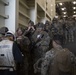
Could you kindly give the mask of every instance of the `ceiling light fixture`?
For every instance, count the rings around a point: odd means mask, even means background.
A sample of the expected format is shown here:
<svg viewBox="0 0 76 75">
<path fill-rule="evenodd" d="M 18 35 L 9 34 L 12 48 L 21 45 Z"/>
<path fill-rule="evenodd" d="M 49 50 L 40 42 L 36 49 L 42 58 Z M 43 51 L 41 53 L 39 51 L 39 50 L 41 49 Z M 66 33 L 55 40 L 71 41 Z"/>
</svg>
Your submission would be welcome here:
<svg viewBox="0 0 76 75">
<path fill-rule="evenodd" d="M 73 1 L 73 4 L 76 4 L 76 1 Z"/>
<path fill-rule="evenodd" d="M 65 11 L 64 10 L 67 8 L 63 7 L 65 8 L 61 8 L 61 10 Z"/>
<path fill-rule="evenodd" d="M 62 6 L 63 4 L 64 3 L 60 3 L 58 4 Z"/>
<path fill-rule="evenodd" d="M 67 17 L 65 14 L 63 17 Z"/>
<path fill-rule="evenodd" d="M 76 17 L 76 15 L 73 15 L 73 17 Z"/>
<path fill-rule="evenodd" d="M 75 15 L 76 11 L 74 11 L 74 13 Z"/>
<path fill-rule="evenodd" d="M 74 11 L 76 8 L 76 7 L 73 7 Z"/>
<path fill-rule="evenodd" d="M 63 14 L 67 14 L 67 12 L 63 12 Z"/>
</svg>

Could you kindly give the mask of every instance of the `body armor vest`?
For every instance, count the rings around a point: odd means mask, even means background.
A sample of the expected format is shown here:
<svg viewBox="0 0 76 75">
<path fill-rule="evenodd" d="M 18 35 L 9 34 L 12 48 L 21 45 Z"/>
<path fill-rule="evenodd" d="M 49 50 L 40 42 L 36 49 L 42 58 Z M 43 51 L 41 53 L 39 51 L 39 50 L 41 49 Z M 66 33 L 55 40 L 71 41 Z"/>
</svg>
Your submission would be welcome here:
<svg viewBox="0 0 76 75">
<path fill-rule="evenodd" d="M 12 50 L 13 44 L 13 42 L 8 40 L 4 40 L 0 42 L 0 69 L 4 69 L 15 68 L 15 64 L 14 60 L 13 51 L 12 52 L 13 48 Z"/>
</svg>

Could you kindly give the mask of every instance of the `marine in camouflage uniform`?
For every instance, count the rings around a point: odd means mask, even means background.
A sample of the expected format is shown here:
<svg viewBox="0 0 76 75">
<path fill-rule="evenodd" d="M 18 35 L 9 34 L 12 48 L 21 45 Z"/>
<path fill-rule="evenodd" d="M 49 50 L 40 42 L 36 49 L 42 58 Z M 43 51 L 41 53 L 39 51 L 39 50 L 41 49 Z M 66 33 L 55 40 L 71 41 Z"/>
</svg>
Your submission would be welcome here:
<svg viewBox="0 0 76 75">
<path fill-rule="evenodd" d="M 74 33 L 75 29 L 74 22 L 72 18 L 71 17 L 68 21 L 69 31 L 69 36 L 68 34 L 69 38 L 68 37 L 69 41 L 70 42 L 74 42 Z"/>
<path fill-rule="evenodd" d="M 35 31 L 35 27 L 34 22 L 30 20 L 28 23 L 28 29 L 27 29 L 25 34 L 30 40 L 31 42 L 31 37 Z"/>
<path fill-rule="evenodd" d="M 74 65 L 74 63 L 76 63 L 76 58 L 75 58 L 74 54 L 67 49 L 64 48 L 64 50 L 60 44 L 60 42 L 57 40 L 57 38 L 54 39 L 53 44 L 54 44 L 53 47 L 50 51 L 46 52 L 45 56 L 42 63 L 42 67 L 41 67 L 41 75 L 72 75 L 72 72 L 75 70 L 73 68 L 75 67 L 73 65 Z M 56 45 L 55 43 L 57 43 L 58 45 Z M 57 46 L 56 48 L 55 46 Z M 66 61 L 64 62 L 64 61 Z M 61 63 L 59 64 L 59 63 Z M 72 70 L 73 69 L 73 71 Z M 68 58 L 67 58 L 68 57 Z M 65 63 L 65 64 L 64 63 Z"/>
<path fill-rule="evenodd" d="M 71 52 L 67 49 L 63 49 L 61 45 L 61 42 L 57 39 L 60 39 L 55 37 L 55 39 L 53 39 L 52 45 L 53 43 L 53 48 L 49 51 L 47 51 L 44 57 L 43 59 L 42 57 L 42 62 L 40 70 L 41 74 L 42 75 L 75 75 L 74 72 L 74 64 L 76 63 L 76 59 L 73 53 Z M 38 65 L 38 62 L 37 63 Z"/>
<path fill-rule="evenodd" d="M 63 30 L 64 42 L 65 44 L 68 40 L 68 30 L 67 19 L 63 19 L 63 24 L 62 22 L 63 27 L 62 25 Z"/>
<path fill-rule="evenodd" d="M 43 30 L 44 28 L 44 24 L 42 23 L 38 23 L 37 29 L 36 30 L 32 36 L 31 40 L 32 38 L 33 47 L 34 45 L 33 50 L 33 55 L 34 61 L 33 59 L 34 63 L 40 58 L 43 57 L 46 52 L 46 50 L 47 52 L 49 48 L 50 38 L 48 34 L 48 33 Z"/>
<path fill-rule="evenodd" d="M 58 18 L 54 18 L 52 24 L 52 29 L 51 27 L 53 37 L 55 35 L 60 35 L 62 38 L 62 40 L 64 39 L 63 30 L 63 26 L 62 19 L 58 20 Z M 62 41 L 62 42 L 63 42 L 64 41 Z"/>
<path fill-rule="evenodd" d="M 46 53 L 42 63 L 41 70 L 41 75 L 48 75 L 48 74 L 49 70 L 48 72 L 50 64 L 50 63 L 54 57 L 55 52 L 56 52 L 54 48 L 51 49 L 51 50 Z M 51 74 L 50 73 L 50 75 L 51 75 Z"/>
<path fill-rule="evenodd" d="M 35 27 L 34 22 L 30 20 L 28 23 L 28 26 L 25 32 L 24 33 L 25 37 L 26 35 L 30 41 L 30 43 L 29 48 L 30 52 L 29 65 L 29 75 L 31 74 L 32 75 L 34 74 L 33 67 L 33 61 L 32 63 L 33 60 L 32 55 L 33 47 L 31 38 L 35 31 Z"/>
<path fill-rule="evenodd" d="M 52 36 L 51 27 L 51 23 L 48 21 L 46 21 L 44 29 L 49 35 L 52 40 Z"/>
<path fill-rule="evenodd" d="M 30 66 L 29 68 L 30 62 L 30 49 L 29 51 L 30 40 L 28 39 L 29 38 L 23 35 L 22 34 L 25 33 L 20 31 L 25 31 L 20 28 L 19 32 L 17 33 L 21 33 L 20 34 L 17 38 L 17 43 L 21 49 L 21 51 L 23 55 L 23 60 L 22 64 L 20 64 L 19 68 L 18 66 L 19 74 L 22 75 L 28 75 L 29 71 Z"/>
<path fill-rule="evenodd" d="M 54 18 L 52 22 L 52 29 L 53 35 L 56 34 L 60 33 L 59 32 L 59 23 L 57 18 Z"/>
</svg>

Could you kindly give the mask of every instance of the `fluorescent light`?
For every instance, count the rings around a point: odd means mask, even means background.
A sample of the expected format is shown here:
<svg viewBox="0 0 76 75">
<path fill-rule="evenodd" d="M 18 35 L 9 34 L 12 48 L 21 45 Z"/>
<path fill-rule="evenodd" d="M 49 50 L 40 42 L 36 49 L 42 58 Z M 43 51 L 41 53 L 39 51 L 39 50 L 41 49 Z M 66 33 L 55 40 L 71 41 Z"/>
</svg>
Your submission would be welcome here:
<svg viewBox="0 0 76 75">
<path fill-rule="evenodd" d="M 73 4 L 76 4 L 76 1 L 73 1 Z"/>
<path fill-rule="evenodd" d="M 65 14 L 63 17 L 67 17 Z"/>
<path fill-rule="evenodd" d="M 64 3 L 60 3 L 58 4 L 62 6 L 63 4 Z"/>
<path fill-rule="evenodd" d="M 65 10 L 67 8 L 63 7 L 65 8 L 61 8 L 61 10 Z"/>
<path fill-rule="evenodd" d="M 73 9 L 76 9 L 76 7 L 73 7 Z"/>
<path fill-rule="evenodd" d="M 73 12 L 76 13 L 76 11 Z"/>
<path fill-rule="evenodd" d="M 73 17 L 76 17 L 76 15 L 73 15 Z"/>
<path fill-rule="evenodd" d="M 68 12 L 63 12 L 63 14 L 66 14 Z"/>
</svg>

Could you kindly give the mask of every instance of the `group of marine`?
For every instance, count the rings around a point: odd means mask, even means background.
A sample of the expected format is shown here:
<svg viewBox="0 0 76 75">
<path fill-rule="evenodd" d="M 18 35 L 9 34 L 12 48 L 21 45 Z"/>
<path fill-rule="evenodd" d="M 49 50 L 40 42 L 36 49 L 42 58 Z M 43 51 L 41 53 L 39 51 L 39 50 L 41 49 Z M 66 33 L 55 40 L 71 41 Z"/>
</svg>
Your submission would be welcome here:
<svg viewBox="0 0 76 75">
<path fill-rule="evenodd" d="M 34 22 L 30 20 L 28 23 L 28 27 L 21 26 L 17 29 L 15 34 L 14 36 L 14 40 L 20 49 L 23 57 L 22 63 L 18 64 L 17 65 L 17 71 L 18 75 L 76 75 L 75 71 L 76 67 L 76 59 L 75 55 L 71 52 L 70 51 L 69 49 L 65 48 L 63 48 L 63 44 L 66 44 L 68 42 L 74 42 L 76 30 L 76 19 L 74 18 L 55 18 L 51 21 L 46 21 L 45 24 L 41 22 L 39 22 L 35 25 L 34 26 Z M 4 33 L 8 31 L 9 29 L 7 27 L 3 27 L 1 28 L 0 29 L 0 33 Z M 0 38 L 1 41 L 4 36 L 3 34 Z"/>
</svg>

